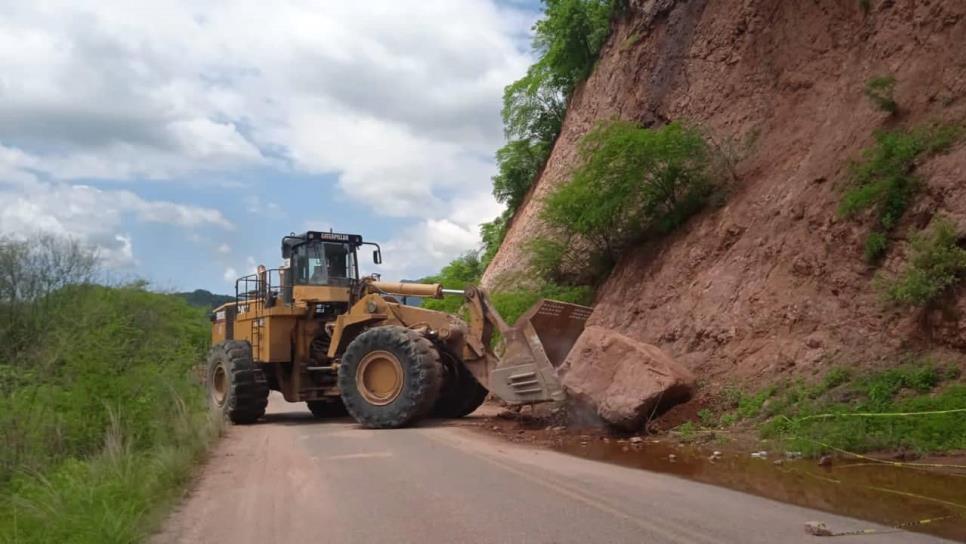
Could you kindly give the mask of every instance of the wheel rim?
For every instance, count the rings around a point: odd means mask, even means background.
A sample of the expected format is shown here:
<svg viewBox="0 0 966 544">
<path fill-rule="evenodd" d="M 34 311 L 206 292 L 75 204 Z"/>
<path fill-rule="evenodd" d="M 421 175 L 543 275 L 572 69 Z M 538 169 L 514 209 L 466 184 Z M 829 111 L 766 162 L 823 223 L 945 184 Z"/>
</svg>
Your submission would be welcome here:
<svg viewBox="0 0 966 544">
<path fill-rule="evenodd" d="M 387 351 L 379 350 L 368 353 L 360 362 L 356 374 L 356 382 L 357 388 L 365 400 L 371 404 L 380 406 L 391 403 L 401 393 L 403 386 L 403 372 L 401 364 L 396 356 Z"/>
<path fill-rule="evenodd" d="M 222 364 L 218 364 L 214 370 L 212 377 L 212 396 L 216 404 L 220 406 L 224 403 L 228 390 L 228 377 L 224 367 Z"/>
</svg>

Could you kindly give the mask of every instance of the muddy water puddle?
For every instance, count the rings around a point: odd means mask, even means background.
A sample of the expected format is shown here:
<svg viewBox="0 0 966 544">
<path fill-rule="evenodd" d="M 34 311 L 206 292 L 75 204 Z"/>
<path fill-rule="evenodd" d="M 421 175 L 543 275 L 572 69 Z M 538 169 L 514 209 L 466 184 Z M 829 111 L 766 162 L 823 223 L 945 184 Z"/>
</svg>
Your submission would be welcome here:
<svg viewBox="0 0 966 544">
<path fill-rule="evenodd" d="M 765 459 L 752 457 L 747 453 L 724 451 L 719 459 L 711 460 L 711 451 L 644 439 L 640 444 L 620 443 L 613 440 L 568 438 L 556 443 L 555 450 L 584 458 L 674 475 L 701 482 L 725 487 L 788 503 L 870 521 L 889 526 L 904 526 L 908 529 L 966 542 L 966 472 L 942 473 L 857 460 L 838 459 L 830 467 L 820 467 L 815 460 L 788 459 L 783 455 L 769 454 Z M 913 524 L 919 520 L 936 520 L 923 524 Z"/>
</svg>

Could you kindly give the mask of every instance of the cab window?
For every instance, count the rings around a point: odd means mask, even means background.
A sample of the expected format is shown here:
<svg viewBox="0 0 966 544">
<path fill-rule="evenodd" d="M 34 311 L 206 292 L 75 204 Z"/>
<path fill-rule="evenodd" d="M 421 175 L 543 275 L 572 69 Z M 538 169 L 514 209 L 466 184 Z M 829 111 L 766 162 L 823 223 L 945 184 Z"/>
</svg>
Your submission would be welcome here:
<svg viewBox="0 0 966 544">
<path fill-rule="evenodd" d="M 355 255 L 350 245 L 337 243 L 319 243 L 308 243 L 297 247 L 295 253 L 297 264 L 296 278 L 298 284 L 321 285 L 346 285 L 352 280 L 356 278 L 355 268 Z"/>
</svg>

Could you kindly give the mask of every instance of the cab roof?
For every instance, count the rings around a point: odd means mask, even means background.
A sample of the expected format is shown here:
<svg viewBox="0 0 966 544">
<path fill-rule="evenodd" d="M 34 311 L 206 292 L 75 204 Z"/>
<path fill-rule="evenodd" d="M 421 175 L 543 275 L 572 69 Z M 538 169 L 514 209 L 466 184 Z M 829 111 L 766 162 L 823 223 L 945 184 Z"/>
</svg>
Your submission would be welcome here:
<svg viewBox="0 0 966 544">
<path fill-rule="evenodd" d="M 282 249 L 283 257 L 288 257 L 293 249 L 298 246 L 308 242 L 318 241 L 344 243 L 357 247 L 363 244 L 363 239 L 361 235 L 354 234 L 314 231 L 308 231 L 301 234 L 291 234 L 282 238 Z"/>
</svg>

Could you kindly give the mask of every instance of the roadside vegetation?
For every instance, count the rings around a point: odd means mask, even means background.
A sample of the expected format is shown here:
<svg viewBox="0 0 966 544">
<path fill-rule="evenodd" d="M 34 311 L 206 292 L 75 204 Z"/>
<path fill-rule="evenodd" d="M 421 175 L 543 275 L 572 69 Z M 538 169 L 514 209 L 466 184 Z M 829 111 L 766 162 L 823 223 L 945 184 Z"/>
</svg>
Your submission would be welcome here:
<svg viewBox="0 0 966 544">
<path fill-rule="evenodd" d="M 886 370 L 860 374 L 843 367 L 832 368 L 816 383 L 795 382 L 769 387 L 753 392 L 731 389 L 724 391 L 718 410 L 702 410 L 698 422 L 689 422 L 677 430 L 693 435 L 698 428 L 715 429 L 755 428 L 762 438 L 778 441 L 779 447 L 812 456 L 835 452 L 858 453 L 880 451 L 903 451 L 914 455 L 966 450 L 966 386 L 957 367 L 928 360 L 907 360 Z"/>
<path fill-rule="evenodd" d="M 111 287 L 94 284 L 98 272 L 96 256 L 70 240 L 40 238 L 23 241 L 0 239 L 0 442 L 0 542 L 65 542 L 118 543 L 139 542 L 151 532 L 164 510 L 179 494 L 193 466 L 217 434 L 218 422 L 209 421 L 202 390 L 191 370 L 208 345 L 205 309 L 191 307 L 182 297 L 148 292 L 142 283 Z"/>
</svg>

